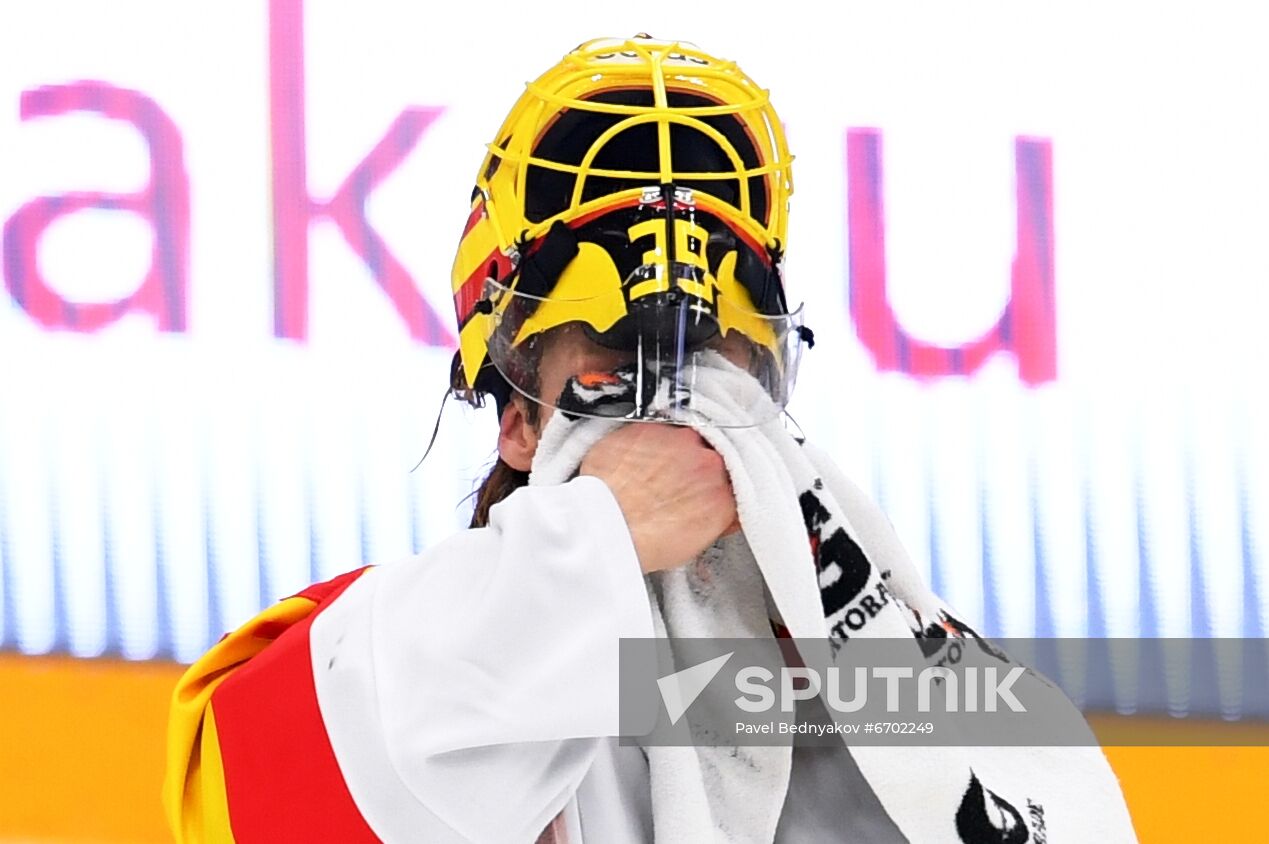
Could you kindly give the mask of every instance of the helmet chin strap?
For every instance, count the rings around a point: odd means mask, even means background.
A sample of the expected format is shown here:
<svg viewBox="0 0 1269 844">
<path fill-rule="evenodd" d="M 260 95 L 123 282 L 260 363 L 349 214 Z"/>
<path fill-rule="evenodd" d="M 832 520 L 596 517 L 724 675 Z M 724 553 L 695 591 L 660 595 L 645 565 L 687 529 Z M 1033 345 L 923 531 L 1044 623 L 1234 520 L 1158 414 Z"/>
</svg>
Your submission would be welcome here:
<svg viewBox="0 0 1269 844">
<path fill-rule="evenodd" d="M 525 249 L 520 250 L 523 256 L 518 269 L 519 280 L 515 287 L 516 292 L 539 298 L 547 298 L 566 267 L 578 255 L 579 249 L 577 237 L 565 223 L 557 220 L 539 240 L 536 248 L 531 250 L 531 254 L 524 255 Z"/>
</svg>

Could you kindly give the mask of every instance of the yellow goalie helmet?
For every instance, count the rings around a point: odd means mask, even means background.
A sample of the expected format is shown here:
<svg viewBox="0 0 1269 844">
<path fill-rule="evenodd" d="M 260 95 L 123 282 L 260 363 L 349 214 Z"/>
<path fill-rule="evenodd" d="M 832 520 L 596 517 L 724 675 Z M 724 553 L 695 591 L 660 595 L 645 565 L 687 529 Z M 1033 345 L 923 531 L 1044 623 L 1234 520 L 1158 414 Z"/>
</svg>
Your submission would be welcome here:
<svg viewBox="0 0 1269 844">
<path fill-rule="evenodd" d="M 810 336 L 786 302 L 781 270 L 792 181 L 784 130 L 764 91 L 735 65 L 684 42 L 661 41 L 642 35 L 628 40 L 604 39 L 584 43 L 528 86 L 497 133 L 481 167 L 451 276 L 461 346 L 455 362 L 455 386 L 470 402 L 492 393 L 501 409 L 513 389 L 538 402 L 578 413 L 678 422 L 698 420 L 691 409 L 691 386 L 701 367 L 740 367 L 766 388 L 746 424 L 757 424 L 779 412 L 789 397 L 802 342 Z M 538 365 L 553 343 L 567 343 L 577 370 L 564 386 L 543 383 Z"/>
</svg>

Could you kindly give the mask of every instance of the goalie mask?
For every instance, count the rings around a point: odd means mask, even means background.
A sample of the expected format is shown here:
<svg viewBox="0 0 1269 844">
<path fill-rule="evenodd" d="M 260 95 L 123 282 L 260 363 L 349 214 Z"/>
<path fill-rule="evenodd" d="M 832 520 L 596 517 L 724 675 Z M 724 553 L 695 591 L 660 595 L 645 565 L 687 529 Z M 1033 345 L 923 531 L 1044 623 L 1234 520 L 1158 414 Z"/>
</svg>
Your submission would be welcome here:
<svg viewBox="0 0 1269 844">
<path fill-rule="evenodd" d="M 542 404 L 577 412 L 680 423 L 702 421 L 692 408 L 692 385 L 704 367 L 740 368 L 765 388 L 741 413 L 736 424 L 759 424 L 777 415 L 789 398 L 806 329 L 786 301 L 780 272 L 792 175 L 783 129 L 764 92 L 734 65 L 681 42 L 662 42 L 642 36 L 627 41 L 603 40 L 585 43 L 527 87 L 491 145 L 481 170 L 452 276 L 460 339 L 458 379 L 469 401 L 491 392 L 503 407 L 509 387 Z M 567 346 L 565 383 L 542 378 L 544 358 Z M 563 393 L 609 388 L 617 400 L 577 404 Z"/>
</svg>

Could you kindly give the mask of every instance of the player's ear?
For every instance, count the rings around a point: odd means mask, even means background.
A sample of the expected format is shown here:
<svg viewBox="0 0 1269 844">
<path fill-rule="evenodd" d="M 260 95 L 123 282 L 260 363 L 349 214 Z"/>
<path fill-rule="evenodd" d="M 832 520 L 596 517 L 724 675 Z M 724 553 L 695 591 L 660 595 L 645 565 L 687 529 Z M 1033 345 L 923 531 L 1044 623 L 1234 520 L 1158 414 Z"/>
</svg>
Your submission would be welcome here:
<svg viewBox="0 0 1269 844">
<path fill-rule="evenodd" d="M 515 397 L 508 403 L 501 416 L 498 448 L 501 459 L 514 469 L 526 472 L 530 470 L 539 439 L 536 420 L 531 420 L 523 399 Z"/>
</svg>

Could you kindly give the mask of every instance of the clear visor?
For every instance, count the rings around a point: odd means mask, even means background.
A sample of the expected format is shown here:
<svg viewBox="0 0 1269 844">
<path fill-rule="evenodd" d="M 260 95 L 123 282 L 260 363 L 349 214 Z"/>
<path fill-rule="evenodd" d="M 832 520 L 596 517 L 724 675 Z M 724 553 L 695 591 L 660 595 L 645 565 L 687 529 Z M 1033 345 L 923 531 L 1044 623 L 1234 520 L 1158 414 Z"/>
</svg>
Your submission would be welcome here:
<svg viewBox="0 0 1269 844">
<path fill-rule="evenodd" d="M 683 291 L 694 276 L 695 267 L 671 263 L 641 268 L 638 277 L 627 281 L 624 291 L 582 299 L 538 298 L 486 281 L 485 296 L 493 305 L 488 321 L 487 346 L 490 360 L 515 390 L 532 400 L 572 415 L 718 427 L 751 427 L 775 419 L 786 405 L 794 383 L 801 352 L 802 309 L 775 317 L 737 306 L 717 295 L 711 303 Z M 631 283 L 659 282 L 659 289 L 629 301 Z"/>
</svg>

